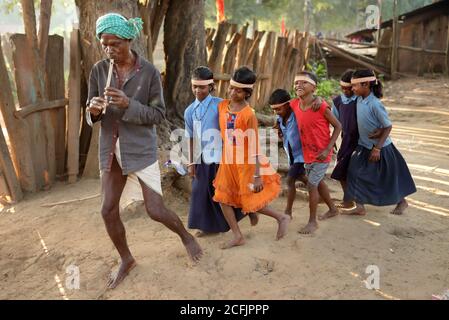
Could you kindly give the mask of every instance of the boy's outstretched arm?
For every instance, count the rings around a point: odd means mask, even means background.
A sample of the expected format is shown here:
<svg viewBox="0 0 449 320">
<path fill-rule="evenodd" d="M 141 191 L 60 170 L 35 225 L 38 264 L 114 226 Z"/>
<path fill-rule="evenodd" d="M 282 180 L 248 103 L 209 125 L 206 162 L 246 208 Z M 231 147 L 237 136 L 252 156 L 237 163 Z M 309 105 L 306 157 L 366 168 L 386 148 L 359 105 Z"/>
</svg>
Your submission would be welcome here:
<svg viewBox="0 0 449 320">
<path fill-rule="evenodd" d="M 324 116 L 334 128 L 330 141 L 326 149 L 322 151 L 318 157 L 316 158 L 319 160 L 325 160 L 329 154 L 336 142 L 341 132 L 342 128 L 341 124 L 337 118 L 334 115 L 330 109 L 331 108 L 326 108 L 324 115 Z"/>
</svg>

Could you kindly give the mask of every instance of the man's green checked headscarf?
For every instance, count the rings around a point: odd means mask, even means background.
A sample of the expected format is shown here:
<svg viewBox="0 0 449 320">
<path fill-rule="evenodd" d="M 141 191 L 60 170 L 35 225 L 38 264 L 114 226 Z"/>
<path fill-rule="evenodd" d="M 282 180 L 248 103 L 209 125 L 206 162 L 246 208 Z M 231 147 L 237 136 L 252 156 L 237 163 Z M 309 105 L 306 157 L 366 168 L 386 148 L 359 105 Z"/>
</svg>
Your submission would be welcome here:
<svg viewBox="0 0 449 320">
<path fill-rule="evenodd" d="M 109 13 L 98 18 L 96 22 L 96 35 L 97 39 L 100 39 L 101 34 L 104 33 L 116 35 L 118 37 L 124 39 L 134 39 L 138 37 L 143 27 L 143 21 L 139 18 L 135 18 L 127 19 L 121 15 L 116 13 Z"/>
</svg>

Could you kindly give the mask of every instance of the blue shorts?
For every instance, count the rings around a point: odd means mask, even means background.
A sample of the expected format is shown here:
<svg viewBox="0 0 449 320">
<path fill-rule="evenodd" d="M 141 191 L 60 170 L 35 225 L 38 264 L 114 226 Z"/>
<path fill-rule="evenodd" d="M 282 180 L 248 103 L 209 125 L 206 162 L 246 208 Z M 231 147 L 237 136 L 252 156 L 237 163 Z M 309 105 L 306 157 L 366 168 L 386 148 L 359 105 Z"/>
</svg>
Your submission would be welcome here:
<svg viewBox="0 0 449 320">
<path fill-rule="evenodd" d="M 295 163 L 291 165 L 288 172 L 288 177 L 295 179 L 297 179 L 301 176 L 305 174 L 305 172 L 304 163 Z"/>
<path fill-rule="evenodd" d="M 308 179 L 308 184 L 317 187 L 319 184 L 324 178 L 326 173 L 329 166 L 329 163 L 320 163 L 317 162 L 313 163 L 309 163 L 304 165 Z"/>
</svg>

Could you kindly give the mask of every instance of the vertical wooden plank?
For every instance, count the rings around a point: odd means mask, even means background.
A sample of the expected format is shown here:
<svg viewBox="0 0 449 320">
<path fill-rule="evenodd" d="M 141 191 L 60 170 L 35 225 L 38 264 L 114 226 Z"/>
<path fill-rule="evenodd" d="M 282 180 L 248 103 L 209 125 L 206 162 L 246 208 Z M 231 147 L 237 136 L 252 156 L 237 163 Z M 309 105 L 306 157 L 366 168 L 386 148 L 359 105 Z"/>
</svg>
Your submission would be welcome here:
<svg viewBox="0 0 449 320">
<path fill-rule="evenodd" d="M 249 49 L 248 55 L 247 59 L 246 64 L 251 66 L 251 64 L 254 70 L 255 70 L 257 66 L 254 63 L 254 59 L 259 50 L 259 46 L 262 39 L 265 33 L 265 31 L 260 31 L 262 32 L 256 31 L 255 36 L 255 38 Z"/>
<path fill-rule="evenodd" d="M 1 125 L 0 128 L 0 167 L 2 168 L 8 187 L 12 201 L 16 202 L 20 201 L 23 197 L 22 191 L 11 159 L 6 141 L 3 132 Z"/>
<path fill-rule="evenodd" d="M 246 46 L 248 29 L 248 24 L 247 24 L 242 27 L 242 28 L 240 32 L 241 36 L 238 47 L 237 52 L 237 58 L 235 63 L 234 68 L 237 68 L 243 65 L 244 61 L 243 63 L 246 54 L 245 50 Z"/>
<path fill-rule="evenodd" d="M 285 56 L 285 52 L 287 48 L 287 41 L 288 39 L 284 37 L 279 37 L 277 38 L 276 49 L 274 54 L 274 58 L 273 65 L 278 70 L 282 68 L 283 62 Z M 280 72 L 273 72 L 273 81 L 271 87 L 274 88 L 278 88 L 282 81 L 281 79 L 285 76 Z"/>
<path fill-rule="evenodd" d="M 235 58 L 237 54 L 237 47 L 242 35 L 238 33 L 234 33 L 230 41 L 226 47 L 225 52 L 223 63 L 221 71 L 222 74 L 231 74 L 233 72 L 233 68 L 235 63 Z M 227 91 L 229 85 L 229 81 L 222 80 L 219 85 L 218 96 L 221 97 L 226 97 Z"/>
<path fill-rule="evenodd" d="M 14 46 L 13 57 L 15 69 L 15 75 L 18 99 L 21 107 L 34 103 L 38 101 L 38 90 L 33 79 L 33 72 L 35 72 L 33 61 L 30 57 L 30 53 L 28 44 L 25 35 L 14 34 L 11 38 Z M 28 130 L 27 134 L 29 134 L 31 155 L 33 160 L 34 172 L 36 180 L 36 187 L 38 191 L 49 184 L 49 174 L 50 170 L 48 164 L 49 160 L 46 147 L 47 142 L 43 112 L 30 114 L 25 120 L 28 124 Z M 54 139 L 52 144 L 54 148 Z"/>
<path fill-rule="evenodd" d="M 12 159 L 15 164 L 21 186 L 24 191 L 33 192 L 37 190 L 35 173 L 32 158 L 30 137 L 28 133 L 28 124 L 25 120 L 15 118 L 14 113 L 16 109 L 4 58 L 2 51 L 2 47 L 0 44 L 0 89 L 0 107 L 5 125 L 7 130 L 12 152 Z"/>
<path fill-rule="evenodd" d="M 71 31 L 70 42 L 70 63 L 69 86 L 69 103 L 68 110 L 67 151 L 68 155 L 67 160 L 68 182 L 73 183 L 77 181 L 77 176 L 79 172 L 79 140 L 80 120 L 81 100 L 80 102 L 81 92 L 81 82 L 80 84 L 81 75 L 80 62 L 81 64 L 79 37 L 79 29 L 75 29 Z"/>
<path fill-rule="evenodd" d="M 422 50 L 419 54 L 419 58 L 417 66 L 417 74 L 418 76 L 422 76 L 424 72 L 424 67 L 425 63 L 424 58 L 425 54 Z M 421 43 L 421 48 L 424 50 L 426 46 L 425 44 L 424 21 L 421 21 L 420 25 L 419 26 L 419 34 L 418 38 Z"/>
<path fill-rule="evenodd" d="M 273 73 L 273 65 L 274 55 L 276 36 L 276 32 L 269 32 L 267 36 L 266 42 L 261 56 L 261 67 L 259 70 L 260 73 L 264 78 L 260 80 L 261 82 L 259 92 L 258 100 L 256 104 L 256 108 L 261 108 L 265 103 L 271 93 L 272 81 L 274 76 Z"/>
<path fill-rule="evenodd" d="M 449 76 L 449 16 L 446 16 L 447 20 L 446 37 L 447 37 L 446 44 L 446 71 L 445 69 L 446 76 Z"/>
<path fill-rule="evenodd" d="M 208 65 L 210 69 L 214 72 L 219 72 L 222 64 L 223 54 L 224 48 L 226 44 L 227 35 L 231 26 L 226 22 L 221 22 L 218 27 L 217 33 L 214 40 L 212 50 L 208 61 Z"/>
<path fill-rule="evenodd" d="M 48 40 L 48 47 L 46 65 L 46 71 L 48 82 L 48 86 L 47 91 L 49 100 L 57 100 L 65 98 L 64 60 L 64 38 L 58 35 L 51 35 Z M 66 112 L 65 108 L 57 108 L 59 109 L 43 111 L 44 113 L 48 113 L 55 133 L 54 147 L 55 149 L 55 165 L 56 171 L 55 173 L 57 177 L 63 177 L 65 173 L 66 143 Z"/>
</svg>

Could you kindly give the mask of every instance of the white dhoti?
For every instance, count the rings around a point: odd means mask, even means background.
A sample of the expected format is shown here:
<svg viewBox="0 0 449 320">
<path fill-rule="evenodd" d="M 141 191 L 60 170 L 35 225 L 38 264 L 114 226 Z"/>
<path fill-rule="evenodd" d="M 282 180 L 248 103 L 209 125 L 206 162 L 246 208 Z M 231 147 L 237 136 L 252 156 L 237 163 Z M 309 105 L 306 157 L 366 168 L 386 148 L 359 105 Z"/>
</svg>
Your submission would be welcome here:
<svg viewBox="0 0 449 320">
<path fill-rule="evenodd" d="M 142 188 L 140 184 L 138 179 L 142 180 L 148 188 L 149 188 L 162 196 L 161 178 L 159 164 L 157 160 L 156 162 L 149 166 L 141 170 L 128 174 L 127 179 L 120 201 L 120 207 L 122 210 L 131 204 L 138 201 L 143 201 L 143 197 Z M 118 138 L 115 148 L 115 155 L 119 165 L 122 167 L 120 152 L 120 145 Z"/>
</svg>

